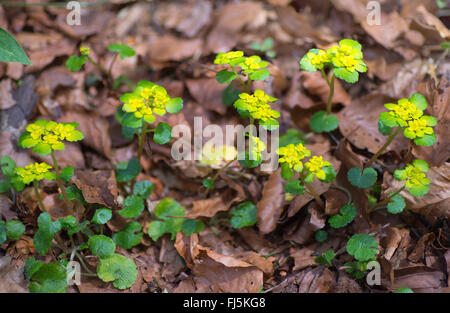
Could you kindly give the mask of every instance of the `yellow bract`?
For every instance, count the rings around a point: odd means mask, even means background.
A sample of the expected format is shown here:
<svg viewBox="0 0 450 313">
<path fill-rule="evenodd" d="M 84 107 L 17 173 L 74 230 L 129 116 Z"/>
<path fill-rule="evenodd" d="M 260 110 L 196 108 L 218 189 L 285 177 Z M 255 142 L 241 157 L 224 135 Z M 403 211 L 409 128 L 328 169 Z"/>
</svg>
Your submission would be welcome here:
<svg viewBox="0 0 450 313">
<path fill-rule="evenodd" d="M 408 164 L 405 169 L 406 175 L 408 177 L 405 183 L 405 186 L 409 188 L 413 186 L 420 186 L 425 185 L 430 183 L 430 181 L 426 176 L 422 169 L 411 164 Z"/>
<path fill-rule="evenodd" d="M 335 67 L 340 68 L 344 68 L 351 72 L 364 70 L 363 69 L 361 64 L 363 56 L 361 50 L 358 49 L 349 45 L 342 44 L 339 46 L 334 46 L 327 50 L 327 54 L 329 54 L 331 61 Z"/>
<path fill-rule="evenodd" d="M 427 120 L 423 119 L 415 119 L 417 120 L 412 120 L 408 122 L 408 125 L 405 130 L 405 134 L 410 138 L 422 137 L 426 134 L 431 136 L 434 132 L 432 128 L 428 126 L 428 124 Z"/>
<path fill-rule="evenodd" d="M 262 90 L 258 89 L 251 95 L 246 93 L 242 93 L 239 95 L 240 99 L 236 102 L 235 106 L 240 109 L 247 110 L 253 118 L 258 119 L 265 121 L 271 120 L 280 116 L 280 113 L 277 111 L 272 109 L 268 102 L 278 100 L 266 94 Z"/>
<path fill-rule="evenodd" d="M 80 52 L 81 54 L 86 56 L 90 54 L 90 48 L 89 48 L 85 46 L 81 46 L 80 48 Z"/>
<path fill-rule="evenodd" d="M 303 168 L 303 164 L 301 160 L 311 155 L 311 151 L 306 148 L 301 144 L 293 145 L 295 144 L 290 144 L 284 147 L 280 147 L 276 152 L 281 156 L 279 160 L 280 163 L 286 163 L 289 167 L 297 171 L 301 171 Z"/>
<path fill-rule="evenodd" d="M 330 58 L 331 59 L 329 54 L 322 50 L 318 50 L 318 54 L 312 53 L 314 52 L 309 52 L 307 53 L 307 57 L 310 58 L 312 64 L 318 69 L 323 69 L 326 63 L 330 62 Z"/>
<path fill-rule="evenodd" d="M 35 163 L 25 166 L 25 168 L 19 167 L 15 167 L 14 171 L 20 178 L 23 182 L 24 184 L 28 184 L 33 181 L 38 181 L 47 178 L 52 179 L 46 174 L 51 174 L 52 177 L 54 173 L 50 173 L 49 170 L 53 167 L 43 162 L 41 163 Z"/>
<path fill-rule="evenodd" d="M 155 121 L 155 114 L 160 116 L 165 115 L 166 111 L 165 107 L 171 99 L 168 95 L 166 90 L 162 87 L 157 85 L 154 85 L 150 87 L 137 87 L 133 94 L 127 94 L 127 96 L 124 100 L 123 110 L 126 112 L 134 112 L 135 118 L 143 118 L 146 122 L 151 123 Z"/>
<path fill-rule="evenodd" d="M 254 72 L 267 66 L 269 62 L 265 61 L 262 61 L 260 57 L 255 55 L 254 56 L 246 57 L 243 62 L 242 62 L 238 64 L 242 69 L 244 73 L 250 74 Z"/>
<path fill-rule="evenodd" d="M 214 64 L 228 64 L 233 61 L 233 60 L 238 58 L 243 57 L 244 54 L 243 51 L 229 51 L 231 52 L 223 53 L 219 53 L 216 57 L 214 61 Z"/>
<path fill-rule="evenodd" d="M 400 99 L 397 104 L 387 104 L 386 107 L 391 110 L 389 114 L 393 116 L 399 124 L 400 126 L 405 127 L 408 123 L 408 121 L 418 119 L 423 115 L 423 111 L 418 109 L 416 106 L 407 99 Z"/>
<path fill-rule="evenodd" d="M 259 160 L 261 157 L 261 152 L 265 150 L 266 150 L 266 146 L 264 142 L 261 141 L 259 137 L 251 136 L 250 139 L 249 143 L 250 149 L 250 159 L 253 160 Z"/>
<path fill-rule="evenodd" d="M 331 163 L 327 161 L 323 161 L 323 157 L 321 156 L 312 156 L 309 161 L 305 163 L 305 167 L 309 170 L 308 171 L 316 175 L 317 178 L 323 180 L 326 178 L 326 174 L 323 168 L 327 166 L 331 166 Z"/>
</svg>

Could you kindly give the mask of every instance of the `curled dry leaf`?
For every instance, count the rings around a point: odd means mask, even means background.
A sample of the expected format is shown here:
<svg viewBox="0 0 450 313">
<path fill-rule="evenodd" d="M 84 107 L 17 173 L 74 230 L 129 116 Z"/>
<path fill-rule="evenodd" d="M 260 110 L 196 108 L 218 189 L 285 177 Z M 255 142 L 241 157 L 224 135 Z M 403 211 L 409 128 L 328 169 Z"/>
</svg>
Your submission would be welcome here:
<svg viewBox="0 0 450 313">
<path fill-rule="evenodd" d="M 213 78 L 203 78 L 201 79 L 192 79 L 186 80 L 186 84 L 190 94 L 191 94 L 198 103 L 198 104 L 206 109 L 215 111 L 220 114 L 225 114 L 226 108 L 222 103 L 222 93 L 226 86 L 227 85 L 220 84 Z"/>
<path fill-rule="evenodd" d="M 109 135 L 109 123 L 107 119 L 103 117 L 97 116 L 93 114 L 73 112 L 69 112 L 60 119 L 61 122 L 69 122 L 76 121 L 79 125 L 78 129 L 84 133 L 84 138 L 82 142 L 105 156 L 110 159 L 112 158 L 111 151 L 111 139 Z"/>
<path fill-rule="evenodd" d="M 396 251 L 400 250 L 401 248 L 406 249 L 408 246 L 410 240 L 409 231 L 408 229 L 401 229 L 394 227 L 389 227 L 386 240 L 386 245 L 384 254 L 384 258 L 389 261 L 390 261 Z M 406 258 L 406 251 L 402 251 L 403 255 L 401 259 Z M 406 241 L 406 243 L 401 244 L 402 240 Z"/>
<path fill-rule="evenodd" d="M 419 239 L 413 251 L 408 255 L 408 259 L 416 263 L 424 259 L 425 253 L 426 248 L 430 246 L 432 244 L 436 237 L 434 233 L 427 233 Z"/>
<path fill-rule="evenodd" d="M 231 50 L 239 41 L 239 32 L 245 27 L 259 20 L 264 19 L 266 14 L 263 8 L 262 3 L 250 1 L 243 1 L 235 3 L 229 3 L 225 5 L 216 12 L 216 16 L 214 18 L 214 27 L 207 36 L 206 43 L 206 50 L 215 53 L 223 52 Z"/>
<path fill-rule="evenodd" d="M 150 60 L 159 62 L 174 61 L 180 61 L 187 58 L 191 57 L 200 52 L 202 47 L 202 39 L 191 39 L 187 40 L 178 38 L 170 35 L 165 35 L 158 38 L 151 43 L 148 47 L 148 51 L 150 55 Z"/>
<path fill-rule="evenodd" d="M 298 293 L 327 293 L 332 292 L 336 284 L 336 278 L 334 273 L 327 268 L 323 267 L 318 267 L 311 269 L 306 272 L 303 278 L 300 282 L 298 289 Z"/>
<path fill-rule="evenodd" d="M 316 255 L 314 255 L 315 253 L 315 248 L 317 247 L 317 243 L 303 248 L 291 248 L 289 254 L 290 252 L 290 256 L 294 259 L 295 264 L 293 270 L 301 270 L 307 268 L 307 267 L 317 265 L 315 261 Z"/>
<path fill-rule="evenodd" d="M 394 272 L 395 276 L 395 280 L 391 288 L 392 290 L 396 290 L 401 287 L 407 286 L 415 292 L 418 293 L 428 293 L 441 292 L 441 288 L 443 287 L 443 281 L 445 281 L 445 274 L 441 271 L 422 266 L 417 266 L 401 269 L 399 269 Z"/>
<path fill-rule="evenodd" d="M 258 292 L 263 284 L 263 272 L 251 264 L 227 255 L 220 254 L 211 249 L 198 244 L 198 238 L 196 234 L 187 237 L 180 232 L 177 235 L 175 246 L 178 252 L 184 259 L 188 267 L 192 270 L 197 289 L 196 292 L 247 292 L 251 293 Z"/>
<path fill-rule="evenodd" d="M 118 193 L 115 175 L 114 171 L 102 170 L 95 171 L 87 170 L 75 170 L 75 174 L 72 180 L 82 192 L 85 199 L 88 203 L 97 203 L 102 204 L 108 207 L 116 209 L 119 208 L 115 199 L 117 199 Z"/>
<path fill-rule="evenodd" d="M 429 171 L 426 175 L 431 180 L 429 192 L 425 195 L 420 197 L 414 197 L 407 191 L 403 191 L 399 194 L 404 197 L 407 204 L 406 208 L 419 214 L 441 217 L 445 216 L 450 217 L 450 207 L 448 204 L 450 200 L 450 163 L 445 163 L 439 167 L 431 167 Z M 385 173 L 383 180 L 383 186 L 390 186 L 381 193 L 383 198 L 403 186 L 405 182 L 395 180 L 390 174 Z"/>
<path fill-rule="evenodd" d="M 313 236 L 316 231 L 325 227 L 326 223 L 326 219 L 316 202 L 312 202 L 308 207 L 308 212 L 301 221 L 289 229 L 285 229 L 285 233 L 284 236 L 286 240 L 291 240 L 297 243 L 301 244 L 305 244 L 312 240 Z"/>
<path fill-rule="evenodd" d="M 0 293 L 28 293 L 28 289 L 26 287 L 27 283 L 24 278 L 24 267 L 17 268 L 11 264 L 12 258 L 11 256 L 2 256 L 0 259 Z"/>
<path fill-rule="evenodd" d="M 283 180 L 280 174 L 281 169 L 278 169 L 272 173 L 267 181 L 264 185 L 261 200 L 257 203 L 258 213 L 257 211 L 258 222 L 257 224 L 260 232 L 264 234 L 272 232 L 276 227 L 278 220 L 281 215 L 282 206 L 284 201 L 284 197 Z"/>
</svg>

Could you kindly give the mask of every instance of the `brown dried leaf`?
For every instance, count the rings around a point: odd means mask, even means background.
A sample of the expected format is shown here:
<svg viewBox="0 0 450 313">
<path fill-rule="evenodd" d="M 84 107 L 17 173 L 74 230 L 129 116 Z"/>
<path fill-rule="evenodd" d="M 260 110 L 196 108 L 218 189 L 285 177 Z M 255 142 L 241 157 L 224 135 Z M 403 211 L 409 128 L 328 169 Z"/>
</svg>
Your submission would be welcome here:
<svg viewBox="0 0 450 313">
<path fill-rule="evenodd" d="M 16 104 L 16 102 L 12 96 L 11 89 L 12 91 L 11 79 L 4 79 L 0 81 L 0 100 L 1 98 L 0 106 L 0 110 L 8 109 Z"/>
<path fill-rule="evenodd" d="M 118 207 L 116 201 L 118 194 L 115 175 L 114 171 L 102 170 L 95 171 L 89 170 L 75 170 L 73 181 L 82 192 L 85 199 L 88 203 L 99 203 L 111 208 L 117 209 Z"/>
<path fill-rule="evenodd" d="M 307 247 L 298 249 L 299 248 L 291 248 L 290 251 L 290 256 L 294 259 L 295 263 L 293 270 L 301 270 L 307 268 L 307 267 L 317 265 L 315 261 L 316 256 L 312 255 L 315 253 L 315 249 L 317 245 L 318 244 L 314 244 Z"/>
<path fill-rule="evenodd" d="M 276 227 L 279 218 L 281 214 L 282 206 L 284 199 L 283 179 L 282 179 L 280 174 L 281 170 L 278 169 L 272 173 L 269 178 L 264 185 L 261 200 L 257 203 L 258 213 L 257 211 L 258 222 L 257 224 L 260 232 L 264 234 L 272 232 Z"/>
<path fill-rule="evenodd" d="M 302 84 L 305 89 L 310 93 L 314 95 L 319 96 L 323 103 L 327 103 L 329 95 L 330 90 L 326 82 L 319 71 L 314 72 L 310 72 L 303 71 L 301 74 Z M 332 102 L 334 104 L 340 103 L 346 106 L 351 103 L 351 99 L 347 93 L 343 88 L 338 79 L 335 79 L 335 87 Z M 328 78 L 331 79 L 331 77 Z"/>
<path fill-rule="evenodd" d="M 147 44 L 149 54 L 152 61 L 162 62 L 169 61 L 180 61 L 187 58 L 191 57 L 201 52 L 202 44 L 202 39 L 194 39 L 190 40 L 182 39 L 169 35 L 165 35 L 158 38 L 149 45 Z"/>
<path fill-rule="evenodd" d="M 392 290 L 395 290 L 401 287 L 406 286 L 410 288 L 415 292 L 420 293 L 424 293 L 440 292 L 441 286 L 443 288 L 442 281 L 444 281 L 445 275 L 443 272 L 431 269 L 427 267 L 418 266 L 416 267 L 411 267 L 403 269 L 399 269 L 395 271 L 395 281 L 392 286 Z"/>
<path fill-rule="evenodd" d="M 186 80 L 186 84 L 188 89 L 190 93 L 198 103 L 198 104 L 206 109 L 215 111 L 222 115 L 226 113 L 226 107 L 222 103 L 222 93 L 226 86 L 227 85 L 220 84 L 214 79 L 206 78 L 201 79 L 192 79 Z"/>
</svg>

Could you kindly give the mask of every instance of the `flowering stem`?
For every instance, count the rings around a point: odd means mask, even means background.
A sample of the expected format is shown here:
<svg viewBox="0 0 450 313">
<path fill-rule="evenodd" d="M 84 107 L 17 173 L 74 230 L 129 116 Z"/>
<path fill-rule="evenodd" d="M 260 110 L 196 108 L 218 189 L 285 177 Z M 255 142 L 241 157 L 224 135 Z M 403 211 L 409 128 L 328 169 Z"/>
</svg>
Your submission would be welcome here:
<svg viewBox="0 0 450 313">
<path fill-rule="evenodd" d="M 42 212 L 47 212 L 47 211 L 44 205 L 40 196 L 39 190 L 38 189 L 38 185 L 36 181 L 33 181 L 33 185 L 35 194 L 38 202 L 39 207 Z"/>
<path fill-rule="evenodd" d="M 66 190 L 62 181 L 60 177 L 60 170 L 56 159 L 53 150 L 51 150 L 51 155 L 56 174 L 56 181 L 61 192 L 63 196 L 63 198 L 66 204 L 69 209 L 72 209 L 72 206 L 67 194 Z"/>
<path fill-rule="evenodd" d="M 90 63 L 91 63 L 107 76 L 109 80 L 112 80 L 111 73 L 98 63 L 93 60 L 88 54 L 87 57 L 87 58 Z"/>
<path fill-rule="evenodd" d="M 312 186 L 308 183 L 304 182 L 305 186 L 309 193 L 313 196 L 317 203 L 321 208 L 324 208 L 324 203 L 322 199 L 321 199 L 319 194 L 316 192 L 315 191 Z"/>
<path fill-rule="evenodd" d="M 384 205 L 388 203 L 389 203 L 390 200 L 397 195 L 407 187 L 405 186 L 403 186 L 395 192 L 393 193 L 388 197 L 382 201 L 376 204 L 375 204 L 367 210 L 367 214 L 368 214 L 372 213 L 375 209 Z"/>
<path fill-rule="evenodd" d="M 385 150 L 391 143 L 397 135 L 401 130 L 402 129 L 401 127 L 397 127 L 397 128 L 388 138 L 386 142 L 372 157 L 368 162 L 365 167 L 366 168 L 370 167 L 374 162 Z"/>
<path fill-rule="evenodd" d="M 334 72 L 331 79 L 331 82 L 328 78 L 323 68 L 322 70 L 322 75 L 326 81 L 328 86 L 329 86 L 330 91 L 327 103 L 327 115 L 329 115 L 333 112 L 331 110 L 332 108 L 332 100 L 334 93 L 335 77 Z"/>
<path fill-rule="evenodd" d="M 219 169 L 217 173 L 213 176 L 212 181 L 215 181 L 226 168 L 236 160 L 236 157 L 231 160 L 227 162 L 227 164 L 223 166 L 223 167 Z"/>
<path fill-rule="evenodd" d="M 144 146 L 147 133 L 147 123 L 144 123 L 143 128 L 142 126 L 141 132 L 139 135 L 138 155 L 138 160 L 140 163 L 140 161 L 143 151 Z"/>
</svg>

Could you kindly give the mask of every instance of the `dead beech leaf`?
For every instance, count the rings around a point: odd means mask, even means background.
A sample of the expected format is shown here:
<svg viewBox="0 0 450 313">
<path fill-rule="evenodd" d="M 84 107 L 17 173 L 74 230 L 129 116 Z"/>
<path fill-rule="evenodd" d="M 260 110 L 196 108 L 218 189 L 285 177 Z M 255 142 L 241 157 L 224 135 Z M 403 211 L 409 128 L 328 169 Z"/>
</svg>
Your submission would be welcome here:
<svg viewBox="0 0 450 313">
<path fill-rule="evenodd" d="M 432 244 L 436 237 L 434 233 L 428 233 L 421 237 L 417 243 L 413 251 L 408 255 L 408 259 L 416 263 L 423 259 L 424 259 L 425 253 L 425 249 Z"/>
<path fill-rule="evenodd" d="M 301 74 L 302 84 L 305 89 L 310 93 L 314 95 L 319 96 L 323 103 L 327 103 L 329 95 L 329 88 L 326 82 L 319 71 L 314 72 L 310 72 L 303 71 Z M 340 103 L 346 106 L 350 104 L 351 100 L 349 96 L 340 83 L 337 78 L 335 81 L 335 87 L 332 102 L 334 104 Z M 331 77 L 328 78 L 331 79 Z"/>
<path fill-rule="evenodd" d="M 297 105 L 303 109 L 309 109 L 319 104 L 313 101 L 302 91 L 301 82 L 301 77 L 303 72 L 297 72 L 292 79 L 290 88 L 285 97 L 283 103 L 283 105 L 291 109 Z"/>
<path fill-rule="evenodd" d="M 190 94 L 191 94 L 198 103 L 198 104 L 206 109 L 215 111 L 220 114 L 225 114 L 226 108 L 222 103 L 222 93 L 226 86 L 227 85 L 219 84 L 216 79 L 206 78 L 201 79 L 194 79 L 186 80 L 186 84 Z"/>
<path fill-rule="evenodd" d="M 330 216 L 338 213 L 340 209 L 344 205 L 348 202 L 348 198 L 347 194 L 343 191 L 339 189 L 333 188 L 331 188 L 322 195 L 326 198 L 325 205 L 325 214 Z"/>
<path fill-rule="evenodd" d="M 265 24 L 266 17 L 266 13 L 262 5 L 262 3 L 250 1 L 243 1 L 235 3 L 228 3 L 218 10 L 213 18 L 215 20 L 214 27 L 208 35 L 206 39 L 206 51 L 216 53 L 230 51 L 239 41 L 239 33 L 245 26 L 249 27 L 256 22 L 261 21 Z"/>
<path fill-rule="evenodd" d="M 253 265 L 263 271 L 265 275 L 269 276 L 273 275 L 274 269 L 273 262 L 276 259 L 272 256 L 266 258 L 252 251 L 248 251 L 241 253 L 240 253 L 233 256 L 243 261 Z"/>
<path fill-rule="evenodd" d="M 194 276 L 195 284 L 197 288 L 196 292 L 244 292 L 253 293 L 259 291 L 263 283 L 263 271 L 248 263 L 232 257 L 218 253 L 211 249 L 198 244 L 198 236 L 195 234 L 189 237 L 185 237 L 181 232 L 177 234 L 175 245 L 178 252 L 184 259 L 188 267 L 190 267 Z"/>
<path fill-rule="evenodd" d="M 418 15 L 415 19 L 416 22 L 421 24 L 424 27 L 433 29 L 439 34 L 443 41 L 444 40 L 448 40 L 450 37 L 450 31 L 440 19 L 434 15 L 427 11 L 427 10 L 423 5 L 419 5 L 416 9 L 416 11 Z"/>
<path fill-rule="evenodd" d="M 401 229 L 394 227 L 389 227 L 388 232 L 386 240 L 386 246 L 384 256 L 385 259 L 389 261 L 392 257 L 396 251 L 404 237 L 408 236 L 409 238 L 409 230 L 407 229 Z M 409 244 L 409 239 L 408 242 Z"/>
<path fill-rule="evenodd" d="M 417 293 L 427 293 L 440 292 L 441 287 L 444 287 L 442 282 L 445 281 L 445 275 L 443 272 L 426 267 L 422 266 L 418 266 L 401 269 L 399 269 L 394 272 L 395 276 L 395 280 L 391 288 L 395 290 L 403 286 L 407 286 Z"/>
<path fill-rule="evenodd" d="M 399 194 L 404 197 L 406 201 L 408 209 L 420 214 L 441 217 L 445 216 L 450 217 L 450 206 L 448 205 L 450 196 L 450 163 L 445 163 L 439 167 L 431 167 L 429 171 L 426 175 L 431 180 L 429 192 L 425 195 L 420 197 L 414 197 L 410 195 L 408 191 L 404 190 Z M 397 190 L 404 185 L 404 182 L 395 180 L 392 176 L 387 173 L 385 173 L 383 180 L 383 186 L 390 186 L 382 192 L 383 199 L 391 192 Z"/>
<path fill-rule="evenodd" d="M 11 264 L 12 258 L 11 256 L 2 256 L 0 259 L 0 293 L 27 293 L 29 292 L 27 288 L 27 283 L 24 278 L 24 267 L 17 268 Z"/>
<path fill-rule="evenodd" d="M 327 268 L 323 267 L 316 267 L 306 272 L 301 281 L 298 289 L 298 293 L 327 293 L 332 292 L 336 284 L 335 274 Z"/>
<path fill-rule="evenodd" d="M 81 150 L 80 143 L 76 142 L 65 142 L 65 150 L 59 150 L 54 152 L 56 158 L 58 162 L 58 165 L 62 168 L 68 166 L 72 166 L 75 168 L 82 169 L 86 168 L 86 163 L 83 154 Z M 49 164 L 53 164 L 52 159 L 50 155 L 47 156 L 43 156 L 36 153 L 31 153 L 32 156 L 40 160 Z"/>
<path fill-rule="evenodd" d="M 85 199 L 88 203 L 97 203 L 102 204 L 108 207 L 116 209 L 119 208 L 115 200 L 117 199 L 118 193 L 114 171 L 102 170 L 95 171 L 89 170 L 75 170 L 73 181 L 82 192 Z"/>
<path fill-rule="evenodd" d="M 309 205 L 307 210 L 309 214 L 304 215 L 304 218 L 290 229 L 285 229 L 285 233 L 284 236 L 286 240 L 291 240 L 297 243 L 301 244 L 305 244 L 312 240 L 313 236 L 316 231 L 325 227 L 326 223 L 326 219 L 316 202 L 309 203 Z"/>
<path fill-rule="evenodd" d="M 352 103 L 337 114 L 340 122 L 339 125 L 339 129 L 347 140 L 360 149 L 368 149 L 372 154 L 379 150 L 386 141 L 387 137 L 378 132 L 378 120 L 381 112 L 387 111 L 384 107 L 385 102 L 386 103 L 392 102 L 392 100 L 376 93 L 372 93 L 360 99 L 352 101 Z M 393 150 L 398 153 L 407 148 L 408 139 L 402 136 L 397 136 L 394 140 L 388 147 L 386 152 Z"/>
<path fill-rule="evenodd" d="M 171 61 L 180 61 L 187 58 L 191 57 L 200 52 L 202 47 L 202 39 L 191 39 L 187 40 L 178 38 L 170 35 L 164 35 L 166 36 L 159 37 L 148 46 L 148 51 L 150 54 L 150 59 L 156 61 L 160 62 Z"/>
<path fill-rule="evenodd" d="M 317 256 L 312 255 L 315 253 L 315 249 L 317 245 L 318 244 L 314 244 L 300 249 L 296 248 L 291 248 L 289 254 L 290 252 L 290 256 L 294 259 L 295 264 L 293 270 L 301 270 L 307 268 L 307 267 L 316 265 L 318 264 L 314 261 Z"/>
<path fill-rule="evenodd" d="M 0 109 L 2 110 L 7 109 L 15 105 L 17 103 L 16 102 L 12 96 L 11 89 L 12 89 L 11 80 L 12 79 L 4 79 L 0 81 L 0 98 L 1 100 L 0 105 Z"/>
<path fill-rule="evenodd" d="M 94 149 L 105 156 L 109 159 L 113 158 L 112 157 L 111 152 L 111 139 L 109 135 L 109 123 L 106 118 L 86 113 L 70 112 L 59 119 L 63 122 L 71 122 L 76 121 L 79 125 L 78 129 L 83 132 L 85 137 L 82 142 L 88 146 Z"/>
<path fill-rule="evenodd" d="M 264 234 L 272 232 L 276 227 L 279 218 L 281 214 L 282 206 L 284 201 L 284 197 L 283 180 L 280 175 L 281 169 L 279 168 L 270 175 L 268 180 L 264 185 L 261 200 L 257 203 L 258 213 L 257 211 L 258 222 L 257 224 L 260 232 Z"/>
</svg>

